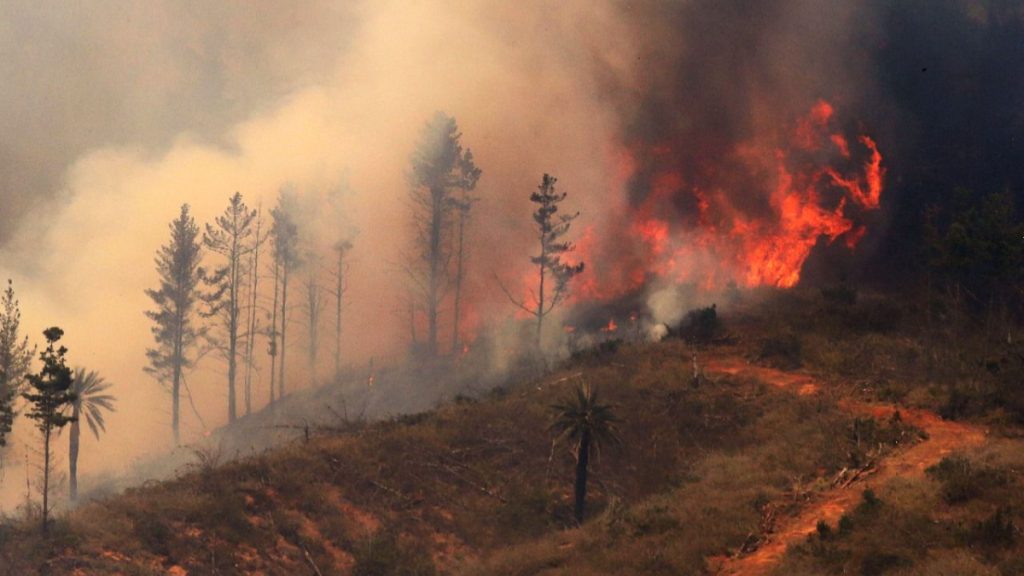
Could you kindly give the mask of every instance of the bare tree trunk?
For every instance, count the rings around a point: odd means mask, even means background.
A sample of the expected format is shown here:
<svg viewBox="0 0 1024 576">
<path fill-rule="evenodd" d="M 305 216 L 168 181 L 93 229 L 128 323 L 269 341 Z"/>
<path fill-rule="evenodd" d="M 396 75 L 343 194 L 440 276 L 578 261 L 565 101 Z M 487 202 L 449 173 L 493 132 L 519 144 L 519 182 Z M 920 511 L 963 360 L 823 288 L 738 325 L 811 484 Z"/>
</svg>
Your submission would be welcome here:
<svg viewBox="0 0 1024 576">
<path fill-rule="evenodd" d="M 175 447 L 180 446 L 180 395 L 182 371 L 182 348 L 183 350 L 181 328 L 179 322 L 178 332 L 175 336 L 175 347 L 172 370 L 173 374 L 172 381 L 172 428 Z"/>
<path fill-rule="evenodd" d="M 438 356 L 438 314 L 441 273 L 441 247 L 444 210 L 443 202 L 444 196 L 443 190 L 431 190 L 432 202 L 432 210 L 429 255 L 429 276 L 427 309 L 428 323 L 428 351 L 431 356 Z"/>
<path fill-rule="evenodd" d="M 338 254 L 335 297 L 336 296 L 335 348 L 334 365 L 335 380 L 340 377 L 341 369 L 341 346 L 342 324 L 342 308 L 344 288 L 344 261 L 345 251 L 344 247 L 337 248 Z"/>
<path fill-rule="evenodd" d="M 545 314 L 544 305 L 545 307 L 545 279 L 546 281 L 545 268 L 546 252 L 542 235 L 541 242 L 542 246 L 539 269 L 539 282 L 538 299 L 536 313 L 537 322 L 535 347 L 539 354 L 541 350 L 543 322 Z"/>
<path fill-rule="evenodd" d="M 78 487 L 77 468 L 80 443 L 79 409 L 76 404 L 72 415 L 73 419 L 70 424 L 69 445 L 69 493 L 71 502 L 77 501 L 78 493 Z"/>
<path fill-rule="evenodd" d="M 237 405 L 236 386 L 237 364 L 238 320 L 240 312 L 238 302 L 238 291 L 240 280 L 239 260 L 237 240 L 237 236 L 233 236 L 231 252 L 229 256 L 230 260 L 229 297 L 229 316 L 228 387 L 228 415 L 229 424 L 237 418 Z"/>
<path fill-rule="evenodd" d="M 272 324 L 270 334 L 271 341 L 269 348 L 271 359 L 271 377 L 269 391 L 269 405 L 273 404 L 275 400 L 276 372 L 277 342 L 277 322 L 278 302 L 279 280 L 279 265 L 275 261 L 274 266 L 274 291 L 272 311 Z"/>
<path fill-rule="evenodd" d="M 581 525 L 584 519 L 585 503 L 587 488 L 589 457 L 591 438 L 590 430 L 585 429 L 582 433 L 578 447 L 577 461 L 574 492 L 575 497 L 574 514 L 577 523 Z"/>
<path fill-rule="evenodd" d="M 51 428 L 47 426 L 44 433 L 44 471 L 43 494 L 42 517 L 42 534 L 48 535 L 49 492 L 50 460 L 50 450 Z"/>
<path fill-rule="evenodd" d="M 285 364 L 286 342 L 287 308 L 287 294 L 289 271 L 288 265 L 286 262 L 282 267 L 281 300 L 281 319 L 280 342 L 280 359 L 278 379 L 279 392 L 278 393 L 278 398 L 283 399 L 286 390 L 285 383 Z"/>
<path fill-rule="evenodd" d="M 255 237 L 250 264 L 252 278 L 250 286 L 249 311 L 247 320 L 248 332 L 245 354 L 246 371 L 244 383 L 245 409 L 247 415 L 252 413 L 252 376 L 254 360 L 254 353 L 257 322 L 257 292 L 259 272 L 259 250 L 261 242 L 260 232 L 261 224 L 261 209 L 257 209 Z"/>
<path fill-rule="evenodd" d="M 317 365 L 319 346 L 319 328 L 321 308 L 321 299 L 320 288 L 316 280 L 316 261 L 310 261 L 309 275 L 306 280 L 308 344 L 308 364 L 309 377 L 311 386 L 317 386 Z"/>
<path fill-rule="evenodd" d="M 464 227 L 467 214 L 467 208 L 460 206 L 459 217 L 457 257 L 457 267 L 455 280 L 454 309 L 453 329 L 451 350 L 453 355 L 457 354 L 459 349 L 460 310 L 461 298 L 461 290 L 463 278 L 464 262 Z"/>
</svg>

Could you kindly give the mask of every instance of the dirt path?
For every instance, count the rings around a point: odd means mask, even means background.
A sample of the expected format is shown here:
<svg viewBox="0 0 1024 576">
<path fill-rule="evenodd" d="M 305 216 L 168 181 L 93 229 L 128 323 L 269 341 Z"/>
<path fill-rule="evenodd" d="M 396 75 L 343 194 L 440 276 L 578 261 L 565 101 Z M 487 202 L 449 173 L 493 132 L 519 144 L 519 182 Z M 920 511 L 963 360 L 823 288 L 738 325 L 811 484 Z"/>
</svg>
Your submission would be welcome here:
<svg viewBox="0 0 1024 576">
<path fill-rule="evenodd" d="M 853 401 L 842 401 L 839 406 L 853 413 L 870 415 L 879 418 L 889 418 L 898 409 L 902 419 L 926 432 L 928 438 L 914 445 L 891 453 L 878 464 L 876 472 L 863 480 L 857 481 L 844 488 L 837 488 L 823 493 L 815 500 L 804 506 L 796 516 L 780 518 L 773 533 L 758 549 L 747 555 L 725 559 L 719 566 L 717 573 L 723 576 L 749 576 L 769 574 L 791 544 L 799 543 L 815 530 L 818 522 L 823 520 L 834 526 L 843 514 L 858 504 L 865 489 L 878 487 L 895 478 L 921 476 L 924 471 L 950 453 L 981 445 L 986 440 L 984 428 L 964 423 L 945 421 L 932 412 L 883 403 L 865 403 Z M 820 390 L 820 383 L 811 376 L 752 365 L 739 358 L 728 357 L 712 360 L 706 368 L 708 374 L 744 375 L 801 395 L 814 395 Z"/>
</svg>

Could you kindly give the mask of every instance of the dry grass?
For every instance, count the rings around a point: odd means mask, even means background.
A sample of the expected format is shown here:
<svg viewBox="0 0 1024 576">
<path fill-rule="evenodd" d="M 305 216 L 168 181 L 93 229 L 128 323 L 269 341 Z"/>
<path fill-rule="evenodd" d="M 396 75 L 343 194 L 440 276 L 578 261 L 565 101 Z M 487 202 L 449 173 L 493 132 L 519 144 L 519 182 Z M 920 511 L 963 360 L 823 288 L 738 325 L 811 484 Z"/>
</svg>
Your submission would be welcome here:
<svg viewBox="0 0 1024 576">
<path fill-rule="evenodd" d="M 28 527 L 7 524 L 0 553 L 14 574 L 33 574 L 44 566 L 51 574 L 156 574 L 178 566 L 193 574 L 292 573 L 313 570 L 341 574 L 429 574 L 433 571 L 499 574 L 694 573 L 708 556 L 729 552 L 759 530 L 759 505 L 771 501 L 783 506 L 796 502 L 846 461 L 851 450 L 850 420 L 830 402 L 795 397 L 749 381 L 725 379 L 692 387 L 689 349 L 679 341 L 647 346 L 624 345 L 597 355 L 585 355 L 546 376 L 474 400 L 465 399 L 427 413 L 359 427 L 220 466 L 210 457 L 180 479 L 137 489 L 80 508 L 61 521 L 51 542 L 40 541 Z M 622 447 L 606 449 L 594 463 L 588 506 L 591 520 L 581 531 L 571 530 L 572 447 L 551 444 L 550 409 L 580 374 L 597 386 L 622 419 Z"/>
</svg>

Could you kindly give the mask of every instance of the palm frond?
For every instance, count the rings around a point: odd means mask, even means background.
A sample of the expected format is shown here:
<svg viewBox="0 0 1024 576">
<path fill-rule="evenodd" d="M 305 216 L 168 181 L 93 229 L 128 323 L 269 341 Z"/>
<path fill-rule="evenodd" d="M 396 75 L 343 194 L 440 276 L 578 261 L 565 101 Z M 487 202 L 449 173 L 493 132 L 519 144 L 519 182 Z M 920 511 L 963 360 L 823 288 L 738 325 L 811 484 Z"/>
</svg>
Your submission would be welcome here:
<svg viewBox="0 0 1024 576">
<path fill-rule="evenodd" d="M 112 385 L 95 371 L 88 371 L 84 368 L 80 367 L 75 370 L 73 388 L 76 395 L 74 406 L 80 416 L 84 415 L 86 423 L 95 437 L 99 439 L 100 433 L 105 431 L 105 412 L 115 412 L 114 404 L 117 398 L 108 392 Z"/>
<path fill-rule="evenodd" d="M 551 405 L 555 417 L 548 429 L 558 433 L 556 440 L 579 438 L 586 430 L 594 440 L 594 448 L 599 450 L 601 443 L 620 444 L 617 424 L 621 421 L 614 415 L 614 406 L 600 403 L 598 391 L 587 382 L 580 380 L 571 395 L 560 403 Z"/>
</svg>

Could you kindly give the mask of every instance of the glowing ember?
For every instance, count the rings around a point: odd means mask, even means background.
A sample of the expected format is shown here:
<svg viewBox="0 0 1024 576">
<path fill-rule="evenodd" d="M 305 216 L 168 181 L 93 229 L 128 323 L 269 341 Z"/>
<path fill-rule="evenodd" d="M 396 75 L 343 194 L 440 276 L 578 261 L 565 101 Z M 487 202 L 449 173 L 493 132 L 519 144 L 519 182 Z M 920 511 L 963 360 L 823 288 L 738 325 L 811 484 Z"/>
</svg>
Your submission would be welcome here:
<svg viewBox="0 0 1024 576">
<path fill-rule="evenodd" d="M 618 326 L 614 319 L 610 319 L 607 325 L 600 329 L 601 332 L 609 333 L 614 332 L 618 330 Z"/>
</svg>

